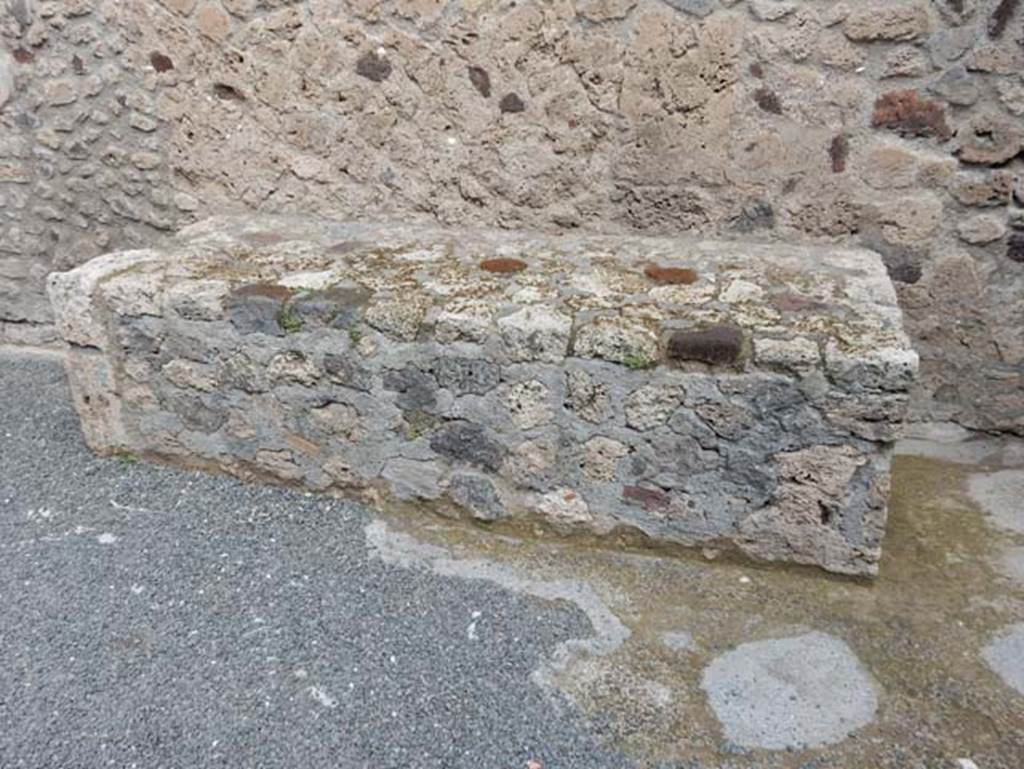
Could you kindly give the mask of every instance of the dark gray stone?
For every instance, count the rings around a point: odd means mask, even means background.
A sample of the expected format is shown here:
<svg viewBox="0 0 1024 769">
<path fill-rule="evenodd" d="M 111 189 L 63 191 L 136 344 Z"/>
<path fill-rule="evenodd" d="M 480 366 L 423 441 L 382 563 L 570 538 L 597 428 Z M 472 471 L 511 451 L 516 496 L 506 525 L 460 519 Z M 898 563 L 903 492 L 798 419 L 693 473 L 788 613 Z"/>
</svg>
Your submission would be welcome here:
<svg viewBox="0 0 1024 769">
<path fill-rule="evenodd" d="M 775 214 L 771 203 L 763 200 L 757 200 L 744 208 L 732 221 L 732 229 L 739 232 L 752 232 L 757 230 L 772 229 L 775 225 Z"/>
<path fill-rule="evenodd" d="M 954 105 L 961 106 L 970 106 L 978 100 L 980 92 L 975 78 L 970 75 L 964 66 L 960 65 L 949 69 L 934 83 L 928 89 L 931 93 Z"/>
<path fill-rule="evenodd" d="M 717 325 L 700 331 L 676 331 L 670 335 L 667 345 L 667 354 L 670 359 L 702 362 L 711 365 L 728 365 L 738 361 L 743 350 L 743 332 L 734 326 Z"/>
<path fill-rule="evenodd" d="M 226 409 L 215 410 L 206 406 L 201 397 L 187 393 L 165 392 L 161 398 L 162 403 L 171 411 L 181 418 L 190 427 L 208 433 L 216 432 L 226 423 L 228 416 Z"/>
<path fill-rule="evenodd" d="M 430 445 L 433 450 L 447 457 L 483 467 L 492 471 L 499 470 L 505 453 L 503 447 L 488 437 L 486 429 L 482 426 L 474 423 L 459 421 L 447 424 L 432 437 Z"/>
<path fill-rule="evenodd" d="M 354 355 L 329 353 L 324 356 L 323 363 L 323 368 L 327 376 L 333 383 L 361 391 L 368 392 L 373 388 L 373 374 L 358 362 Z"/>
<path fill-rule="evenodd" d="M 522 99 L 518 94 L 512 92 L 505 95 L 500 101 L 499 106 L 501 112 L 511 114 L 524 112 L 526 108 L 525 104 Z"/>
<path fill-rule="evenodd" d="M 161 345 L 161 338 L 159 333 L 152 329 L 146 328 L 146 323 L 134 322 L 119 327 L 117 331 L 118 341 L 123 351 L 128 355 L 138 354 L 147 355 L 154 355 L 159 352 Z"/>
<path fill-rule="evenodd" d="M 436 408 L 438 384 L 432 375 L 412 365 L 408 365 L 402 369 L 387 370 L 383 376 L 384 388 L 398 393 L 396 403 L 404 410 L 431 412 Z"/>
<path fill-rule="evenodd" d="M 677 434 L 694 438 L 704 449 L 715 449 L 718 445 L 718 439 L 714 431 L 696 415 L 692 409 L 686 408 L 680 408 L 669 418 L 668 427 Z"/>
<path fill-rule="evenodd" d="M 492 483 L 486 477 L 468 474 L 456 474 L 450 480 L 450 493 L 452 498 L 456 503 L 470 511 L 474 518 L 484 521 L 494 521 L 504 517 L 506 511 Z"/>
<path fill-rule="evenodd" d="M 476 66 L 472 66 L 468 68 L 468 76 L 471 83 L 484 98 L 489 98 L 491 95 L 491 82 L 489 74 L 486 69 Z"/>
<path fill-rule="evenodd" d="M 225 303 L 225 309 L 230 323 L 240 335 L 244 335 L 257 333 L 272 336 L 282 336 L 286 333 L 279 321 L 285 302 L 291 295 L 291 290 L 281 286 L 264 284 L 240 287 L 231 293 Z"/>
<path fill-rule="evenodd" d="M 500 367 L 492 362 L 480 359 L 460 358 L 439 358 L 434 365 L 434 373 L 440 386 L 461 395 L 468 393 L 482 395 L 496 387 L 500 380 Z"/>
<path fill-rule="evenodd" d="M 376 52 L 372 51 L 366 53 L 358 59 L 356 67 L 357 74 L 374 82 L 382 82 L 392 75 L 393 68 L 392 64 L 385 57 L 378 55 Z"/>
</svg>

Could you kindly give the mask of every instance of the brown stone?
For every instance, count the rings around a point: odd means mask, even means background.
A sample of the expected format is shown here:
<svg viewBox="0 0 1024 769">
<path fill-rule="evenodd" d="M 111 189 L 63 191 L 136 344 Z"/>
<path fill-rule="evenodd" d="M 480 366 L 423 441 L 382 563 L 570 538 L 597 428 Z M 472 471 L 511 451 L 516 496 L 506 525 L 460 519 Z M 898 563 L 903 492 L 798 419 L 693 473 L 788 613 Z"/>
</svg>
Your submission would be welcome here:
<svg viewBox="0 0 1024 769">
<path fill-rule="evenodd" d="M 494 258 L 485 260 L 480 263 L 480 268 L 486 271 L 499 274 L 508 274 L 522 271 L 527 268 L 527 264 L 521 260 L 513 258 Z"/>
<path fill-rule="evenodd" d="M 659 510 L 668 507 L 670 501 L 668 496 L 664 491 L 651 489 L 638 486 L 624 486 L 622 492 L 622 496 L 624 501 L 637 503 L 646 510 L 651 511 Z"/>
<path fill-rule="evenodd" d="M 156 72 L 161 73 L 174 69 L 173 61 L 167 55 L 155 51 L 150 54 L 150 62 Z"/>
<path fill-rule="evenodd" d="M 233 86 L 225 83 L 215 83 L 212 88 L 214 96 L 221 100 L 232 101 L 245 101 L 245 96 L 240 90 Z"/>
<path fill-rule="evenodd" d="M 994 207 L 1006 205 L 1010 199 L 1013 183 L 1013 175 L 1006 171 L 995 171 L 983 174 L 979 173 L 961 173 L 955 177 L 949 189 L 952 196 L 963 205 L 982 207 Z"/>
<path fill-rule="evenodd" d="M 902 146 L 887 143 L 870 147 L 861 165 L 861 174 L 867 185 L 877 190 L 907 188 L 913 186 L 918 176 L 919 164 L 919 157 Z"/>
<path fill-rule="evenodd" d="M 834 137 L 831 142 L 829 148 L 829 155 L 831 162 L 831 168 L 833 173 L 841 173 L 845 171 L 846 167 L 846 163 L 849 153 L 849 142 L 847 138 L 843 133 Z"/>
<path fill-rule="evenodd" d="M 1014 14 L 1020 5 L 1021 0 L 1000 0 L 989 19 L 988 30 L 989 37 L 993 39 L 997 39 L 1001 37 Z"/>
<path fill-rule="evenodd" d="M 13 51 L 13 56 L 16 62 L 24 64 L 34 62 L 35 56 L 33 52 L 24 48 L 20 47 Z"/>
<path fill-rule="evenodd" d="M 851 11 L 844 24 L 844 33 L 853 41 L 910 41 L 919 39 L 931 30 L 932 24 L 928 9 L 923 0 L 912 0 L 901 2 L 897 0 L 885 0 L 875 3 L 861 1 Z"/>
<path fill-rule="evenodd" d="M 667 355 L 670 359 L 702 362 L 712 365 L 725 365 L 734 363 L 740 359 L 743 347 L 743 332 L 735 327 L 721 324 L 699 331 L 675 331 L 670 335 L 667 345 Z"/>
<path fill-rule="evenodd" d="M 767 88 L 762 87 L 756 90 L 753 94 L 753 98 L 760 109 L 771 114 L 781 115 L 783 111 L 781 100 L 775 92 Z"/>
<path fill-rule="evenodd" d="M 688 268 L 664 267 L 652 264 L 646 267 L 644 273 L 648 278 L 662 284 L 679 285 L 689 285 L 697 282 L 698 276 L 695 270 Z"/>
<path fill-rule="evenodd" d="M 525 104 L 521 98 L 514 92 L 505 95 L 500 101 L 499 106 L 502 113 L 520 113 L 525 111 Z"/>
<path fill-rule="evenodd" d="M 393 69 L 392 65 L 388 59 L 372 51 L 365 54 L 359 58 L 356 64 L 356 73 L 361 76 L 374 82 L 381 82 L 389 78 L 392 73 Z"/>
<path fill-rule="evenodd" d="M 491 94 L 491 83 L 489 73 L 484 69 L 477 66 L 472 66 L 468 68 L 468 76 L 471 83 L 483 97 L 489 98 Z"/>
<path fill-rule="evenodd" d="M 790 292 L 784 292 L 773 297 L 771 302 L 774 307 L 781 312 L 800 312 L 821 310 L 824 306 L 824 303 Z"/>
<path fill-rule="evenodd" d="M 240 298 L 251 297 L 259 297 L 283 301 L 289 298 L 292 293 L 291 289 L 277 284 L 251 284 L 237 288 L 232 292 L 232 296 Z"/>
<path fill-rule="evenodd" d="M 935 136 L 942 140 L 948 140 L 953 134 L 946 120 L 945 109 L 941 103 L 922 98 L 915 89 L 886 92 L 876 100 L 872 120 L 872 126 L 894 131 L 903 136 L 925 137 Z"/>
<path fill-rule="evenodd" d="M 960 144 L 957 154 L 962 162 L 983 165 L 1000 165 L 1017 156 L 1024 148 L 1024 133 L 1016 123 L 994 114 L 980 114 L 973 117 L 958 133 Z"/>
</svg>

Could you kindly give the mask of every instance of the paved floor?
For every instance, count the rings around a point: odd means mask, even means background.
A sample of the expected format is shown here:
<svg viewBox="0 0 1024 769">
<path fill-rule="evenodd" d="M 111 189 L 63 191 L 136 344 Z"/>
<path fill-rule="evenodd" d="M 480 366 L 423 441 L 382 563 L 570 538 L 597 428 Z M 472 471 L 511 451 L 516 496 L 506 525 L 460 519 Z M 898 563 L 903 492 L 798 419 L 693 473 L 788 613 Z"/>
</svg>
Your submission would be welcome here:
<svg viewBox="0 0 1024 769">
<path fill-rule="evenodd" d="M 1021 769 L 1024 751 L 1024 444 L 939 431 L 904 445 L 896 465 L 891 525 L 881 577 L 873 584 L 830 578 L 814 570 L 757 568 L 714 554 L 675 559 L 504 538 L 435 520 L 383 520 L 352 504 L 219 478 L 91 456 L 82 445 L 58 364 L 51 358 L 0 352 L 0 731 L 0 766 L 273 767 L 471 767 L 482 769 L 649 767 L 660 769 L 970 769 Z"/>
</svg>

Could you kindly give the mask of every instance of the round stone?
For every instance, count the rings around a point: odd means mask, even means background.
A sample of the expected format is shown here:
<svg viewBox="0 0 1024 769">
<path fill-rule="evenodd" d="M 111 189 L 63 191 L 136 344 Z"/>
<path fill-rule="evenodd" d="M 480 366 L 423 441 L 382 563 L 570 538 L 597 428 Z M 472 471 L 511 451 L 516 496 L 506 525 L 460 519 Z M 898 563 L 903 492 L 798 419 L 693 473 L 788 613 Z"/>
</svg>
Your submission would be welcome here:
<svg viewBox="0 0 1024 769">
<path fill-rule="evenodd" d="M 876 685 L 847 644 L 841 640 L 821 632 L 813 632 L 802 636 L 746 643 L 716 658 L 705 670 L 702 686 L 728 740 L 743 747 L 781 750 L 820 746 L 839 742 L 874 719 L 878 703 Z"/>
<path fill-rule="evenodd" d="M 1024 697 L 1024 623 L 1018 623 L 1008 628 L 982 651 L 982 657 L 991 669 L 998 674 L 1003 681 L 1020 695 Z"/>
</svg>

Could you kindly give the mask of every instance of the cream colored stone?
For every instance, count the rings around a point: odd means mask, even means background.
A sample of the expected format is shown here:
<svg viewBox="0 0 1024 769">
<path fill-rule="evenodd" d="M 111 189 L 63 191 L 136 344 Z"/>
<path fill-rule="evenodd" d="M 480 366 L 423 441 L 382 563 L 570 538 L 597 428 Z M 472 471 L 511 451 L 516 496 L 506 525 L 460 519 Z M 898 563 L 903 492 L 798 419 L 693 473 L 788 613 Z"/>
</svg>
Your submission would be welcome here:
<svg viewBox="0 0 1024 769">
<path fill-rule="evenodd" d="M 628 454 L 628 450 L 625 445 L 618 441 L 602 436 L 596 436 L 583 445 L 583 453 L 582 468 L 585 475 L 589 478 L 600 481 L 612 481 L 615 477 L 615 470 L 619 459 Z"/>
<path fill-rule="evenodd" d="M 207 0 L 198 7 L 195 17 L 195 24 L 199 33 L 217 42 L 225 40 L 231 33 L 231 18 L 218 3 Z"/>
</svg>

